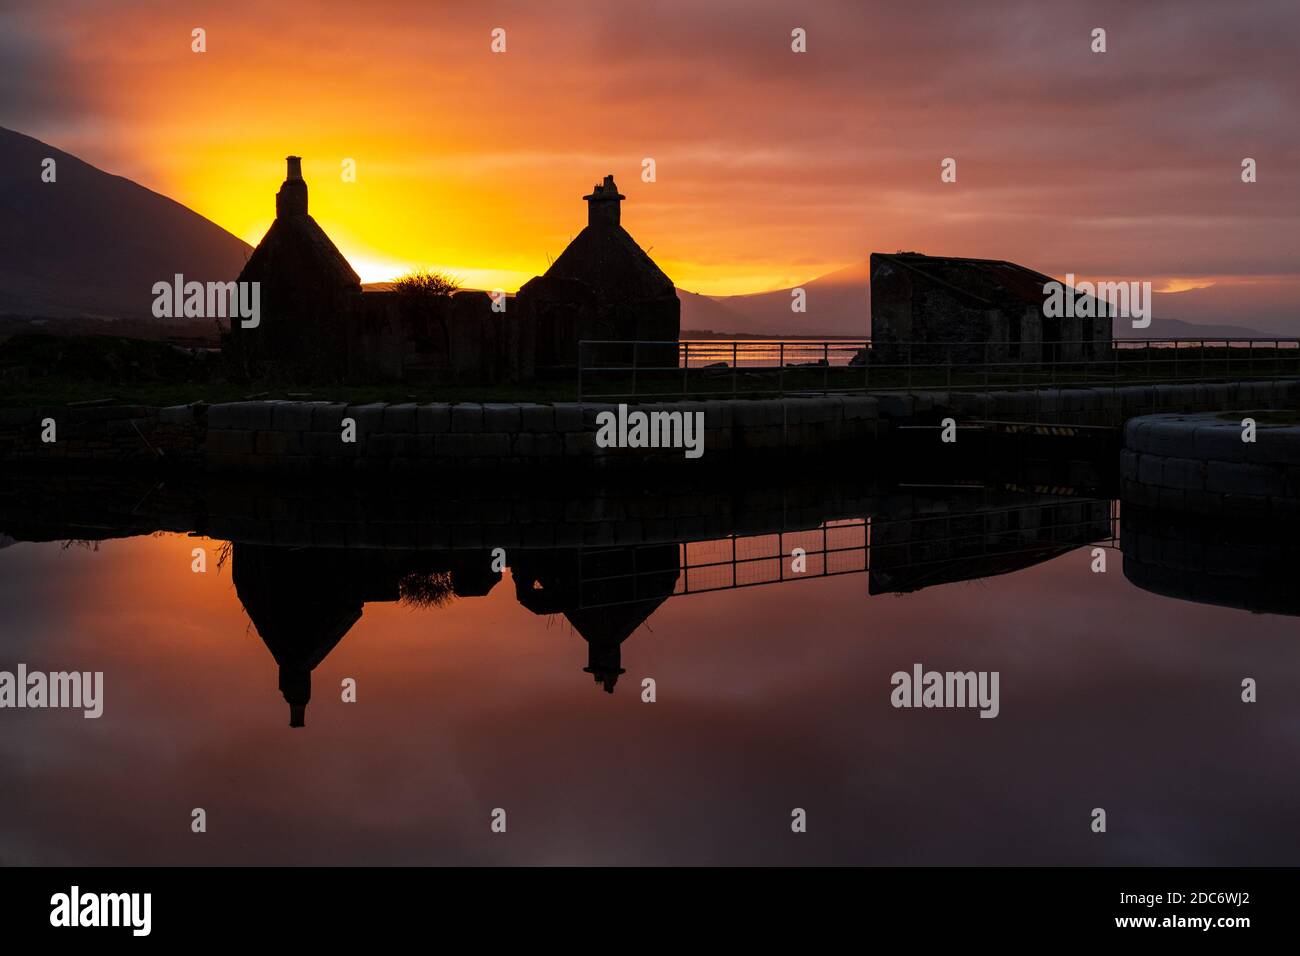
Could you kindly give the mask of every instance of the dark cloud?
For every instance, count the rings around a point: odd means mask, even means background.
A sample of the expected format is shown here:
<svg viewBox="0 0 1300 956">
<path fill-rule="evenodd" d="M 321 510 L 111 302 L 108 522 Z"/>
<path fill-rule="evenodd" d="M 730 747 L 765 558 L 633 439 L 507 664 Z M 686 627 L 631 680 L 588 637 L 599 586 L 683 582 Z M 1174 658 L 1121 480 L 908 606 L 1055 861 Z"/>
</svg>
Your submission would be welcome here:
<svg viewBox="0 0 1300 956">
<path fill-rule="evenodd" d="M 85 103 L 77 81 L 62 67 L 60 50 L 51 37 L 44 35 L 31 19 L 15 9 L 0 7 L 0 126 L 23 130 L 39 127 L 56 127 L 75 117 Z"/>
</svg>

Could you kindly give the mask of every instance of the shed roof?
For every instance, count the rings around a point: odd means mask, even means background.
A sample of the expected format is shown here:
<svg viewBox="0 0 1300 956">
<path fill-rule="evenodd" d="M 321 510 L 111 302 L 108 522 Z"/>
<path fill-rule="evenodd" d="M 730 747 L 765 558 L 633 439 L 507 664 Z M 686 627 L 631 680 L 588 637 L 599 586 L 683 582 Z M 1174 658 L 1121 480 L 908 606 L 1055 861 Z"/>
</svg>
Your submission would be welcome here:
<svg viewBox="0 0 1300 956">
<path fill-rule="evenodd" d="M 1055 280 L 1039 272 L 1009 261 L 960 257 L 936 257 L 914 252 L 872 253 L 873 269 L 875 260 L 885 260 L 926 277 L 947 287 L 955 293 L 986 306 L 996 306 L 1011 303 L 1041 306 L 1044 296 L 1044 285 Z"/>
</svg>

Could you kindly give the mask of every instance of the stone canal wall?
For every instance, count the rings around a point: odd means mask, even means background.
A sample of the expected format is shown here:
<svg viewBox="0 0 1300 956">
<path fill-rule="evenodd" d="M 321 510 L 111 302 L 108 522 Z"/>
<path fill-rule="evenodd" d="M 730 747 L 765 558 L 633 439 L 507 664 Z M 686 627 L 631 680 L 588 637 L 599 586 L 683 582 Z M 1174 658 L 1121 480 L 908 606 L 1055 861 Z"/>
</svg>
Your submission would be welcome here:
<svg viewBox="0 0 1300 956">
<path fill-rule="evenodd" d="M 1271 424 L 1266 417 L 1249 430 L 1242 422 L 1250 413 L 1238 413 L 1227 419 L 1219 413 L 1150 415 L 1130 420 L 1125 427 L 1124 448 L 1121 453 L 1121 490 L 1123 501 L 1158 510 L 1212 515 L 1270 516 L 1290 520 L 1300 517 L 1300 425 Z"/>
<path fill-rule="evenodd" d="M 1068 425 L 1118 427 L 1135 416 L 1164 412 L 1225 411 L 1235 409 L 1271 409 L 1300 408 L 1300 380 L 1265 381 L 1029 390 L 957 391 L 918 392 L 911 394 L 879 394 L 881 418 L 898 422 L 934 420 L 949 415 L 959 421 L 1035 422 Z"/>
<path fill-rule="evenodd" d="M 407 470 L 429 465 L 502 466 L 584 461 L 599 465 L 684 461 L 684 448 L 602 448 L 596 441 L 601 413 L 618 414 L 618 405 L 586 403 L 528 404 L 376 404 L 358 405 L 262 401 L 213 406 L 209 411 L 206 462 L 210 471 L 306 470 L 316 468 L 367 470 Z M 812 453 L 846 443 L 859 443 L 876 437 L 879 421 L 877 399 L 867 396 L 825 396 L 755 401 L 680 402 L 631 406 L 634 411 L 684 416 L 702 415 L 704 460 L 745 452 L 777 450 Z M 343 441 L 347 419 L 354 423 L 353 441 Z"/>
<path fill-rule="evenodd" d="M 460 467 L 492 468 L 560 463 L 611 466 L 690 461 L 683 448 L 601 447 L 597 442 L 598 416 L 619 409 L 614 404 L 566 403 L 349 404 L 287 401 L 247 401 L 209 406 L 0 409 L 0 461 L 12 463 L 68 463 L 134 466 L 164 462 L 216 472 L 415 471 Z M 996 421 L 1118 426 L 1131 417 L 1158 411 L 1300 408 L 1300 379 L 1271 382 L 1220 383 L 1026 391 L 883 393 L 632 405 L 630 411 L 703 418 L 703 461 L 718 462 L 755 454 L 812 455 L 847 446 L 860 447 L 894 425 L 933 424 L 950 415 L 959 422 Z M 56 430 L 55 441 L 43 441 L 52 420 Z"/>
<path fill-rule="evenodd" d="M 41 407 L 0 409 L 0 461 L 12 464 L 46 463 L 82 466 L 150 466 L 165 462 L 197 467 L 203 464 L 203 445 L 206 434 L 206 405 L 185 405 L 166 408 L 143 406 L 114 405 L 90 407 Z"/>
</svg>

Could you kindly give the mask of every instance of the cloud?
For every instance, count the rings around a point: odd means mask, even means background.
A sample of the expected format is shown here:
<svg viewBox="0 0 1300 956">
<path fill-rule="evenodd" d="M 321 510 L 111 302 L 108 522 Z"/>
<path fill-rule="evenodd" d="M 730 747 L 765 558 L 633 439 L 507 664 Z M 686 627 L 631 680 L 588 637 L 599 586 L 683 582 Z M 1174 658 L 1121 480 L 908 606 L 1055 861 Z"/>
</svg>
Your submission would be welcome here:
<svg viewBox="0 0 1300 956">
<path fill-rule="evenodd" d="M 408 170 L 387 207 L 338 214 L 345 233 L 374 236 L 374 257 L 455 260 L 467 268 L 541 268 L 573 232 L 573 193 L 609 170 L 632 190 L 628 221 L 646 245 L 676 264 L 680 284 L 715 291 L 742 273 L 752 289 L 786 278 L 779 263 L 809 262 L 826 271 L 874 249 L 898 248 L 1015 258 L 1046 271 L 1162 276 L 1296 274 L 1300 195 L 1286 173 L 1300 157 L 1300 71 L 1294 60 L 1298 23 L 1290 2 L 1041 3 L 1019 0 L 974 4 L 929 0 L 803 5 L 755 0 L 684 0 L 613 6 L 583 0 L 438 6 L 408 2 L 297 5 L 231 0 L 219 7 L 185 3 L 82 6 L 54 3 L 25 18 L 7 41 L 57 79 L 11 124 L 30 133 L 77 130 L 72 144 L 191 204 L 243 236 L 262 228 L 250 202 L 231 200 L 253 188 L 251 177 L 231 173 L 232 158 L 310 148 L 328 156 L 364 150 L 370 169 Z M 431 210 L 449 236 L 421 237 L 415 227 L 377 231 L 373 222 L 399 222 L 410 207 Z M 189 29 L 197 23 L 208 28 L 209 54 L 188 53 Z M 939 184 L 938 163 L 947 155 L 958 159 L 958 184 Z M 1246 186 L 1238 176 L 1245 155 L 1260 162 L 1259 182 Z M 517 227 L 486 226 L 474 207 L 496 209 Z M 635 182 L 647 155 L 659 164 L 656 184 Z M 489 52 L 490 29 L 507 29 L 508 53 Z M 789 51 L 794 26 L 808 30 L 808 53 Z M 1091 30 L 1107 29 L 1107 53 L 1090 52 Z"/>
</svg>

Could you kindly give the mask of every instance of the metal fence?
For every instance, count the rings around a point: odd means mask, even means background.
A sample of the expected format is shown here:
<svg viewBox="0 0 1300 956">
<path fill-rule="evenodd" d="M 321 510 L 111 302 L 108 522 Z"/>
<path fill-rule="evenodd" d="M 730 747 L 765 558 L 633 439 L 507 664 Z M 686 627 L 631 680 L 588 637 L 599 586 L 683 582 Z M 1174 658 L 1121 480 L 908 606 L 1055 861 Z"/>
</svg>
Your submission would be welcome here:
<svg viewBox="0 0 1300 956">
<path fill-rule="evenodd" d="M 873 571 L 907 591 L 938 584 L 1002 573 L 1011 567 L 1030 566 L 1088 544 L 1118 550 L 1120 506 L 1114 498 L 1062 497 L 975 511 L 898 518 L 869 517 L 834 520 L 815 528 L 743 535 L 680 543 L 676 568 L 655 561 L 650 569 L 611 573 L 586 568 L 580 553 L 579 607 L 589 609 L 647 602 L 673 596 L 736 589 Z M 795 548 L 802 549 L 803 570 L 795 570 L 792 559 Z"/>
<path fill-rule="evenodd" d="M 1300 338 L 1202 338 L 1198 339 L 1116 339 L 1112 341 L 1054 341 L 1029 343 L 1006 341 L 912 342 L 873 343 L 869 340 L 684 340 L 678 341 L 584 340 L 579 343 L 578 390 L 580 399 L 769 397 L 791 394 L 907 391 L 929 389 L 974 390 L 1230 381 L 1300 376 Z"/>
</svg>

